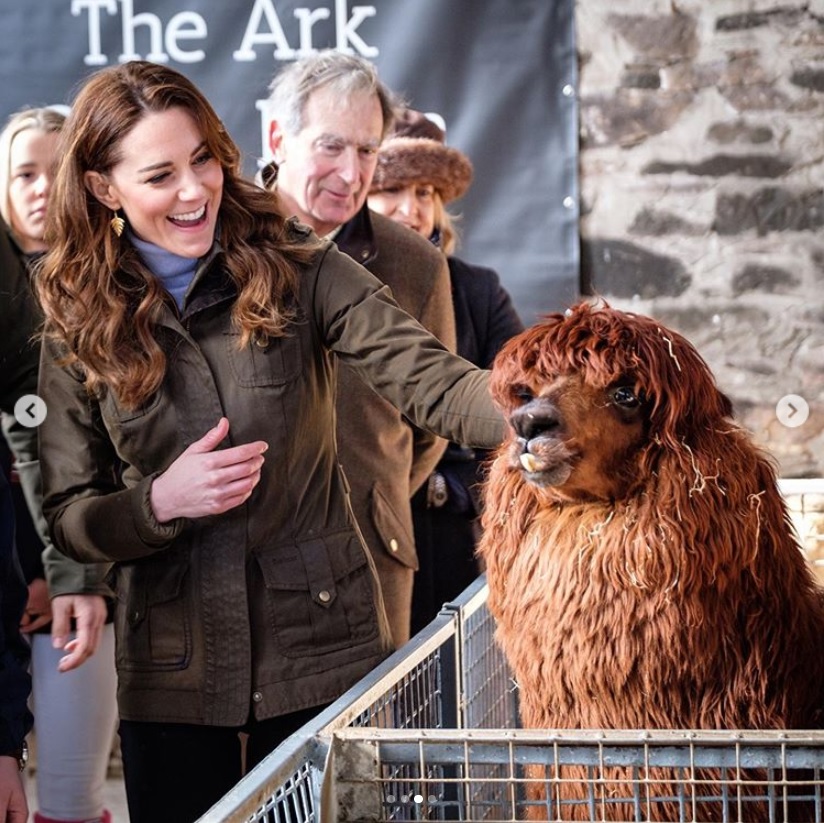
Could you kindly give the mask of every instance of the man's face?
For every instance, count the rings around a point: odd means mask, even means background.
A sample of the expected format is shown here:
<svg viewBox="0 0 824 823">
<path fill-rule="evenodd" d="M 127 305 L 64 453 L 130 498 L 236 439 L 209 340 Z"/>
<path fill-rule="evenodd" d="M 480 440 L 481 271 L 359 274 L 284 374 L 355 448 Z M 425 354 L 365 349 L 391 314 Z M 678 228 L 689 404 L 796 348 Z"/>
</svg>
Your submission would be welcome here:
<svg viewBox="0 0 824 823">
<path fill-rule="evenodd" d="M 382 111 L 377 95 L 361 91 L 343 100 L 328 88 L 319 88 L 309 98 L 305 108 L 303 129 L 295 135 L 285 134 L 276 121 L 270 124 L 270 145 L 279 168 L 277 188 L 288 214 L 293 214 L 323 236 L 349 220 L 359 211 L 365 202 L 376 166 L 383 125 Z"/>
</svg>

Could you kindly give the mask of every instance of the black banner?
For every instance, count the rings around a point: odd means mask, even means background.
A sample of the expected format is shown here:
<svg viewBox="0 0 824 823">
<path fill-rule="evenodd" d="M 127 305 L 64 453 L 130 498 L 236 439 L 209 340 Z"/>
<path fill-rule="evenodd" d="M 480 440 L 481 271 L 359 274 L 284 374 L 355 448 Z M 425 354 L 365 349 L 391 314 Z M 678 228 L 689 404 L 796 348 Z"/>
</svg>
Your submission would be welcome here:
<svg viewBox="0 0 824 823">
<path fill-rule="evenodd" d="M 0 0 L 3 46 L 0 56 L 0 112 L 4 118 L 21 107 L 69 102 L 79 81 L 95 69 L 134 58 L 166 63 L 185 73 L 205 92 L 244 152 L 250 175 L 264 155 L 267 87 L 279 64 L 314 50 L 331 47 L 358 54 L 375 62 L 384 81 L 417 109 L 442 115 L 447 127 L 447 142 L 465 152 L 474 161 L 475 177 L 471 189 L 449 209 L 461 214 L 459 257 L 497 269 L 527 323 L 541 312 L 555 310 L 574 300 L 578 291 L 577 123 L 573 0 L 375 0 L 368 5 L 346 0 L 77 0 Z"/>
</svg>

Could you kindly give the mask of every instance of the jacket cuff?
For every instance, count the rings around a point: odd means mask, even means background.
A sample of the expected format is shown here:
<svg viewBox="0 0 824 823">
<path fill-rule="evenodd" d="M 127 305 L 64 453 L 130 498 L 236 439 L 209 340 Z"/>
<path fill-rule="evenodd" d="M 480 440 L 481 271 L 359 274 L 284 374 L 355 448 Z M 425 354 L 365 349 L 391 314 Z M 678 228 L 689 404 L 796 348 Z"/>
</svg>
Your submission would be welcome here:
<svg viewBox="0 0 824 823">
<path fill-rule="evenodd" d="M 169 543 L 181 534 L 187 522 L 187 518 L 177 518 L 162 524 L 156 519 L 151 504 L 151 491 L 152 483 L 162 472 L 156 472 L 141 480 L 134 490 L 132 498 L 132 515 L 136 533 L 143 543 L 154 548 L 161 548 Z"/>
<path fill-rule="evenodd" d="M 49 544 L 42 554 L 44 568 L 50 597 L 79 594 L 86 595 L 98 595 L 108 598 L 113 598 L 113 593 L 104 580 L 111 567 L 109 563 L 81 563 L 68 557 Z"/>
</svg>

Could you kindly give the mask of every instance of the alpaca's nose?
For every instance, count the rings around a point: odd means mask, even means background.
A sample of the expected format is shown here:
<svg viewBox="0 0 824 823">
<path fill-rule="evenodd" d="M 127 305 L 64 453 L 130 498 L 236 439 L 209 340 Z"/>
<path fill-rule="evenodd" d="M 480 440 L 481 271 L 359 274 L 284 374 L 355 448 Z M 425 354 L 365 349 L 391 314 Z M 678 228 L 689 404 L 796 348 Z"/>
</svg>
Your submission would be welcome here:
<svg viewBox="0 0 824 823">
<path fill-rule="evenodd" d="M 540 435 L 544 435 L 552 432 L 560 427 L 561 421 L 560 413 L 554 405 L 545 401 L 530 402 L 512 412 L 510 422 L 519 438 L 528 441 Z"/>
</svg>

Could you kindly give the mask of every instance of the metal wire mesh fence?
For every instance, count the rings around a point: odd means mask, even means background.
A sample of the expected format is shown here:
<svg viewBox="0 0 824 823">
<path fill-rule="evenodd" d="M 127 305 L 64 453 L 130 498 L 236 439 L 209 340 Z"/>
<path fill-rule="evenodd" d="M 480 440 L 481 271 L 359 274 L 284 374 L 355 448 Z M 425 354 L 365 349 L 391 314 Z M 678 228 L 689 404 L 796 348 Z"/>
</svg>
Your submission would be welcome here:
<svg viewBox="0 0 824 823">
<path fill-rule="evenodd" d="M 821 733 L 667 732 L 572 732 L 422 730 L 414 734 L 401 730 L 347 729 L 333 734 L 326 778 L 329 786 L 326 821 L 395 821 L 448 820 L 501 822 L 518 820 L 641 821 L 754 821 L 821 820 L 824 737 Z"/>
<path fill-rule="evenodd" d="M 455 728 L 514 728 L 517 724 L 517 697 L 504 657 L 493 641 L 494 625 L 486 607 L 486 584 L 481 577 L 452 604 L 447 605 L 436 620 L 315 719 L 281 745 L 204 816 L 199 823 L 234 821 L 241 823 L 308 823 L 321 820 L 320 807 L 329 805 L 321 796 L 331 734 L 339 729 L 356 728 L 408 730 Z"/>
<path fill-rule="evenodd" d="M 562 820 L 617 821 L 824 821 L 824 732 L 590 731 L 537 731 L 517 729 L 517 687 L 494 640 L 494 623 L 486 607 L 486 583 L 481 577 L 458 600 L 446 606 L 433 623 L 316 718 L 281 745 L 204 816 L 198 823 L 318 823 L 447 820 L 473 821 Z M 824 510 L 824 484 L 819 480 L 790 483 L 785 491 L 805 518 L 807 533 Z"/>
</svg>

